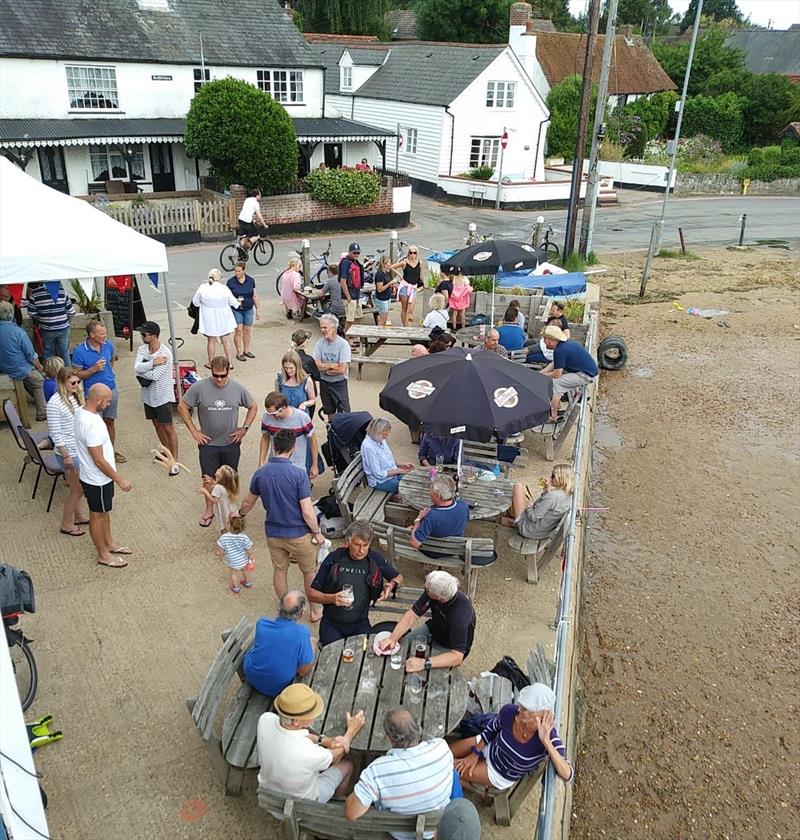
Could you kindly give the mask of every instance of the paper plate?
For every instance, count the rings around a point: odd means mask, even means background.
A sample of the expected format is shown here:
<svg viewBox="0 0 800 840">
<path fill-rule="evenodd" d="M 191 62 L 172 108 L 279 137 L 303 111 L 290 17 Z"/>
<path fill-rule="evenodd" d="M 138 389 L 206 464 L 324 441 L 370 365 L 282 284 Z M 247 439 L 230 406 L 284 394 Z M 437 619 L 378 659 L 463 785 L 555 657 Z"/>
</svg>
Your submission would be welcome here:
<svg viewBox="0 0 800 840">
<path fill-rule="evenodd" d="M 389 656 L 400 651 L 400 647 L 399 643 L 395 644 L 394 648 L 388 651 L 381 651 L 378 646 L 385 639 L 387 638 L 392 634 L 388 631 L 383 631 L 376 634 L 373 643 L 373 649 L 375 654 L 378 655 Z"/>
<path fill-rule="evenodd" d="M 478 477 L 480 481 L 496 481 L 496 475 L 492 472 L 488 470 L 481 470 L 481 471 Z"/>
</svg>

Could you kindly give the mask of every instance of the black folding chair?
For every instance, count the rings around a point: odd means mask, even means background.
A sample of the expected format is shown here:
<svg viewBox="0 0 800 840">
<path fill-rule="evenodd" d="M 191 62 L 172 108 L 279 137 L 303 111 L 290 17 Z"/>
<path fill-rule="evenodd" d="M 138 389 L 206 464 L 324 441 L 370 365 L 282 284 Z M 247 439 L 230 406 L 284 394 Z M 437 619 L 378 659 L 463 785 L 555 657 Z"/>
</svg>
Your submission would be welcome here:
<svg viewBox="0 0 800 840">
<path fill-rule="evenodd" d="M 19 429 L 23 426 L 15 405 L 10 399 L 6 399 L 3 403 L 3 412 L 6 420 L 11 430 L 17 445 L 23 452 L 27 451 L 22 439 L 19 434 Z M 38 448 L 45 449 L 52 449 L 53 447 L 48 433 L 44 432 L 29 432 L 29 434 Z M 18 479 L 18 483 L 20 483 L 27 465 L 31 462 L 30 456 L 26 454 L 23 459 L 23 464 L 21 472 Z M 47 441 L 47 445 L 41 446 L 42 441 Z"/>
<path fill-rule="evenodd" d="M 65 472 L 53 453 L 39 450 L 31 434 L 24 427 L 19 427 L 18 432 L 22 439 L 31 461 L 39 467 L 31 499 L 35 498 L 42 470 L 53 479 L 47 507 L 47 513 L 51 509 L 55 488 L 59 477 L 65 477 Z"/>
</svg>

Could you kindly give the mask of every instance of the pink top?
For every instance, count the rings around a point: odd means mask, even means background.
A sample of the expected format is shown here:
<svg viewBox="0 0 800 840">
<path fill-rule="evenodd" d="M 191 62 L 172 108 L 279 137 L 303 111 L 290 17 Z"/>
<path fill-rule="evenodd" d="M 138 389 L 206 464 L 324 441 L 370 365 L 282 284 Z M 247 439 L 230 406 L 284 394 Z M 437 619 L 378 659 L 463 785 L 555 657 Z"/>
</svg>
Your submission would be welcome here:
<svg viewBox="0 0 800 840">
<path fill-rule="evenodd" d="M 472 289 L 470 285 L 466 283 L 462 286 L 454 283 L 453 288 L 449 295 L 448 302 L 449 308 L 461 311 L 467 309 L 470 305 Z"/>
<path fill-rule="evenodd" d="M 283 303 L 289 310 L 296 311 L 301 310 L 303 303 L 303 299 L 296 293 L 301 289 L 303 284 L 302 277 L 299 272 L 295 270 L 287 269 L 283 274 L 281 284 L 281 299 Z"/>
</svg>

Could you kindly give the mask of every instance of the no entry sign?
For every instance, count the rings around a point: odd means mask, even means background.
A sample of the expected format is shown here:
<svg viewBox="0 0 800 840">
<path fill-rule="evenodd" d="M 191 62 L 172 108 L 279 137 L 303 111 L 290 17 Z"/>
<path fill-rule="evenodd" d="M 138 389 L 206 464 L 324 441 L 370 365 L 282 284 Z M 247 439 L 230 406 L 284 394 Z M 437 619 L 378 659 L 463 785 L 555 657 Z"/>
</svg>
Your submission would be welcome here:
<svg viewBox="0 0 800 840">
<path fill-rule="evenodd" d="M 504 131 L 501 137 L 500 142 L 502 148 L 504 149 L 507 147 L 508 141 L 508 132 Z"/>
</svg>

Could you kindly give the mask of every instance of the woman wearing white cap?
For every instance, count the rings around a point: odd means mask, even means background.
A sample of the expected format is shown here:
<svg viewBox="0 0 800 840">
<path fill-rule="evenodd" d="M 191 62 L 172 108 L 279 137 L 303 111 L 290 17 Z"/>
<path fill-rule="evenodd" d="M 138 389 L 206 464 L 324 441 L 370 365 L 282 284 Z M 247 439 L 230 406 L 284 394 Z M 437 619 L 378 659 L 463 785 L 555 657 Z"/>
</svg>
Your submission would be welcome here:
<svg viewBox="0 0 800 840">
<path fill-rule="evenodd" d="M 477 736 L 457 741 L 450 746 L 455 759 L 454 767 L 465 781 L 492 786 L 500 790 L 509 788 L 518 780 L 535 771 L 546 758 L 550 759 L 558 776 L 565 781 L 571 781 L 573 770 L 565 755 L 565 749 L 554 726 L 555 695 L 550 687 L 541 682 L 523 688 L 518 697 L 518 703 L 505 705 L 484 730 Z"/>
</svg>

